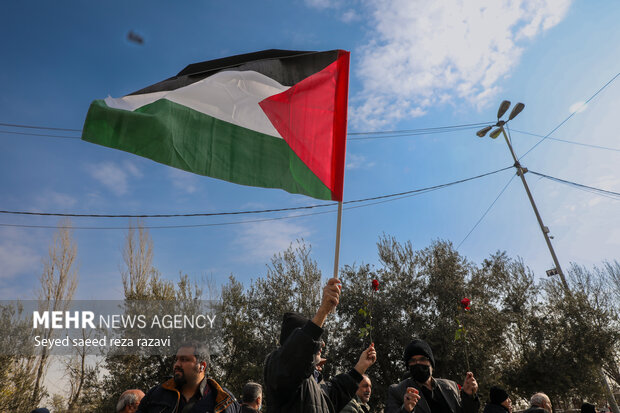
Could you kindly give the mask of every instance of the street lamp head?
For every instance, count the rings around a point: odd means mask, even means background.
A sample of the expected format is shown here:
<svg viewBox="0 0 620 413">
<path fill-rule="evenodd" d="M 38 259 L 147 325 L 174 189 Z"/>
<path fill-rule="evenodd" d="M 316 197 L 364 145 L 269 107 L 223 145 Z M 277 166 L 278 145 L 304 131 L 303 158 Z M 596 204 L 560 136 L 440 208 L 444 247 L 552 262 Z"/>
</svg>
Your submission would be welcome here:
<svg viewBox="0 0 620 413">
<path fill-rule="evenodd" d="M 511 102 L 507 100 L 504 100 L 500 105 L 498 111 L 497 117 L 498 119 L 502 117 L 506 112 L 509 109 Z"/>
<path fill-rule="evenodd" d="M 496 139 L 499 135 L 500 134 L 502 129 L 500 128 L 498 128 L 496 129 L 490 133 L 490 137 L 494 139 Z"/>
<path fill-rule="evenodd" d="M 476 133 L 477 136 L 482 138 L 483 137 L 492 129 L 492 126 L 488 126 L 480 130 Z"/>
<path fill-rule="evenodd" d="M 511 120 L 517 116 L 524 108 L 525 105 L 523 103 L 519 102 L 520 103 L 517 103 L 511 112 L 509 116 L 509 120 Z"/>
</svg>

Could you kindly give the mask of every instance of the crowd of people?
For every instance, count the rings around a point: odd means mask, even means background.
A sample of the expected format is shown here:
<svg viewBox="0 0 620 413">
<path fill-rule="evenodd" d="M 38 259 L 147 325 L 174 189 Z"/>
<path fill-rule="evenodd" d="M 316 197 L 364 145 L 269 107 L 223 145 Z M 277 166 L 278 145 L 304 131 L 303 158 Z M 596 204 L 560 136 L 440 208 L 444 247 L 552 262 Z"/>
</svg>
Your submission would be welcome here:
<svg viewBox="0 0 620 413">
<path fill-rule="evenodd" d="M 263 406 L 263 394 L 267 400 L 267 413 L 370 413 L 369 401 L 372 393 L 372 380 L 365 372 L 377 361 L 377 354 L 373 344 L 362 351 L 356 364 L 348 371 L 325 380 L 322 376 L 322 368 L 326 360 L 320 356 L 325 343 L 321 339 L 324 323 L 339 303 L 341 288 L 340 281 L 332 277 L 323 290 L 321 305 L 313 318 L 309 319 L 297 313 L 283 314 L 279 346 L 267 356 L 264 366 L 264 388 L 259 383 L 249 382 L 243 388 L 240 404 L 231 392 L 206 374 L 209 364 L 209 355 L 206 344 L 197 342 L 184 343 L 177 349 L 172 378 L 152 388 L 145 395 L 141 390 L 131 389 L 122 393 L 116 406 L 116 413 L 258 413 Z M 403 361 L 409 373 L 407 378 L 389 387 L 385 401 L 384 413 L 478 413 L 481 407 L 477 382 L 472 372 L 467 372 L 462 386 L 450 380 L 434 377 L 435 361 L 431 347 L 424 340 L 414 339 L 404 348 Z M 512 404 L 508 392 L 494 385 L 489 391 L 489 400 L 482 413 L 512 413 Z M 545 393 L 536 393 L 530 398 L 531 407 L 523 413 L 552 413 L 551 401 Z M 581 413 L 596 413 L 595 406 L 584 402 Z M 39 408 L 32 413 L 50 413 L 45 409 Z"/>
</svg>

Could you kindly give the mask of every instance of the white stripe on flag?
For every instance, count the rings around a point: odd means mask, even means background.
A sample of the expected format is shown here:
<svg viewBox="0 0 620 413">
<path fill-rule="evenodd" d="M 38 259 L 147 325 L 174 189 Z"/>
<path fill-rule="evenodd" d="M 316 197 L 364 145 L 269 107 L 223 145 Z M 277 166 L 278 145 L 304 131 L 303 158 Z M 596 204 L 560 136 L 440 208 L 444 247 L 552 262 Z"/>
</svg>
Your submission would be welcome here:
<svg viewBox="0 0 620 413">
<path fill-rule="evenodd" d="M 272 136 L 282 138 L 279 134 L 261 108 L 258 103 L 268 97 L 283 92 L 289 88 L 266 76 L 253 71 L 222 71 L 195 83 L 175 90 L 169 91 L 127 96 L 120 98 L 106 97 L 105 102 L 108 107 L 132 111 L 157 100 L 164 98 L 226 122 Z"/>
</svg>

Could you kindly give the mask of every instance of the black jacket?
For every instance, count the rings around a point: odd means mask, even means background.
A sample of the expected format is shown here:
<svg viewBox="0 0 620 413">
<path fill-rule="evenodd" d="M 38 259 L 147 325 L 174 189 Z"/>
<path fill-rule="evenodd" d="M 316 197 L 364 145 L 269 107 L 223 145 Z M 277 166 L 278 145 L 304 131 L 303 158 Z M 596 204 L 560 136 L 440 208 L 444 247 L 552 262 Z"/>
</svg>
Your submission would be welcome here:
<svg viewBox="0 0 620 413">
<path fill-rule="evenodd" d="M 502 406 L 494 403 L 487 403 L 484 408 L 483 413 L 508 413 L 508 410 Z"/>
<path fill-rule="evenodd" d="M 264 368 L 264 378 L 268 413 L 337 413 L 348 403 L 355 394 L 363 376 L 353 369 L 348 373 L 340 374 L 319 385 L 313 375 L 314 369 L 314 356 L 320 349 L 320 337 L 323 330 L 310 320 L 301 328 L 295 329 L 282 345 L 267 356 Z"/>
<path fill-rule="evenodd" d="M 458 386 L 455 382 L 450 380 L 433 378 L 438 390 L 440 390 L 452 413 L 478 413 L 480 406 L 480 402 L 478 396 L 470 396 L 459 390 Z M 412 378 L 407 378 L 399 383 L 391 385 L 388 390 L 388 395 L 385 409 L 385 413 L 404 413 L 403 402 L 407 387 L 413 387 L 417 389 L 421 397 L 417 403 L 413 411 L 415 413 L 431 413 L 430 407 L 426 401 L 420 386 Z"/>
<path fill-rule="evenodd" d="M 541 407 L 537 406 L 530 406 L 528 409 L 523 412 L 524 413 L 548 413 L 546 410 Z"/>
<path fill-rule="evenodd" d="M 175 386 L 174 380 L 171 379 L 163 383 L 150 389 L 140 402 L 137 413 L 177 413 L 179 403 L 181 395 Z M 204 397 L 195 404 L 190 413 L 240 413 L 240 407 L 233 396 L 225 389 L 213 380 L 207 378 L 207 383 L 210 390 Z"/>
</svg>

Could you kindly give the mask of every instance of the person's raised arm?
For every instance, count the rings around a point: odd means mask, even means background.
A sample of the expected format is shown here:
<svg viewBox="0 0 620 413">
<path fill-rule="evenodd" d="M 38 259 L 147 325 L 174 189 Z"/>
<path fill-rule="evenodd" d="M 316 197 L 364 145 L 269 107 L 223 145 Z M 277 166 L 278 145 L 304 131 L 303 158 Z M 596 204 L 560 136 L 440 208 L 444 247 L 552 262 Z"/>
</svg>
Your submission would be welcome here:
<svg viewBox="0 0 620 413">
<path fill-rule="evenodd" d="M 335 309 L 339 302 L 339 298 L 341 289 L 341 284 L 339 278 L 331 278 L 323 290 L 322 301 L 320 306 L 312 320 L 313 323 L 319 327 L 322 327 L 329 313 Z"/>
</svg>

